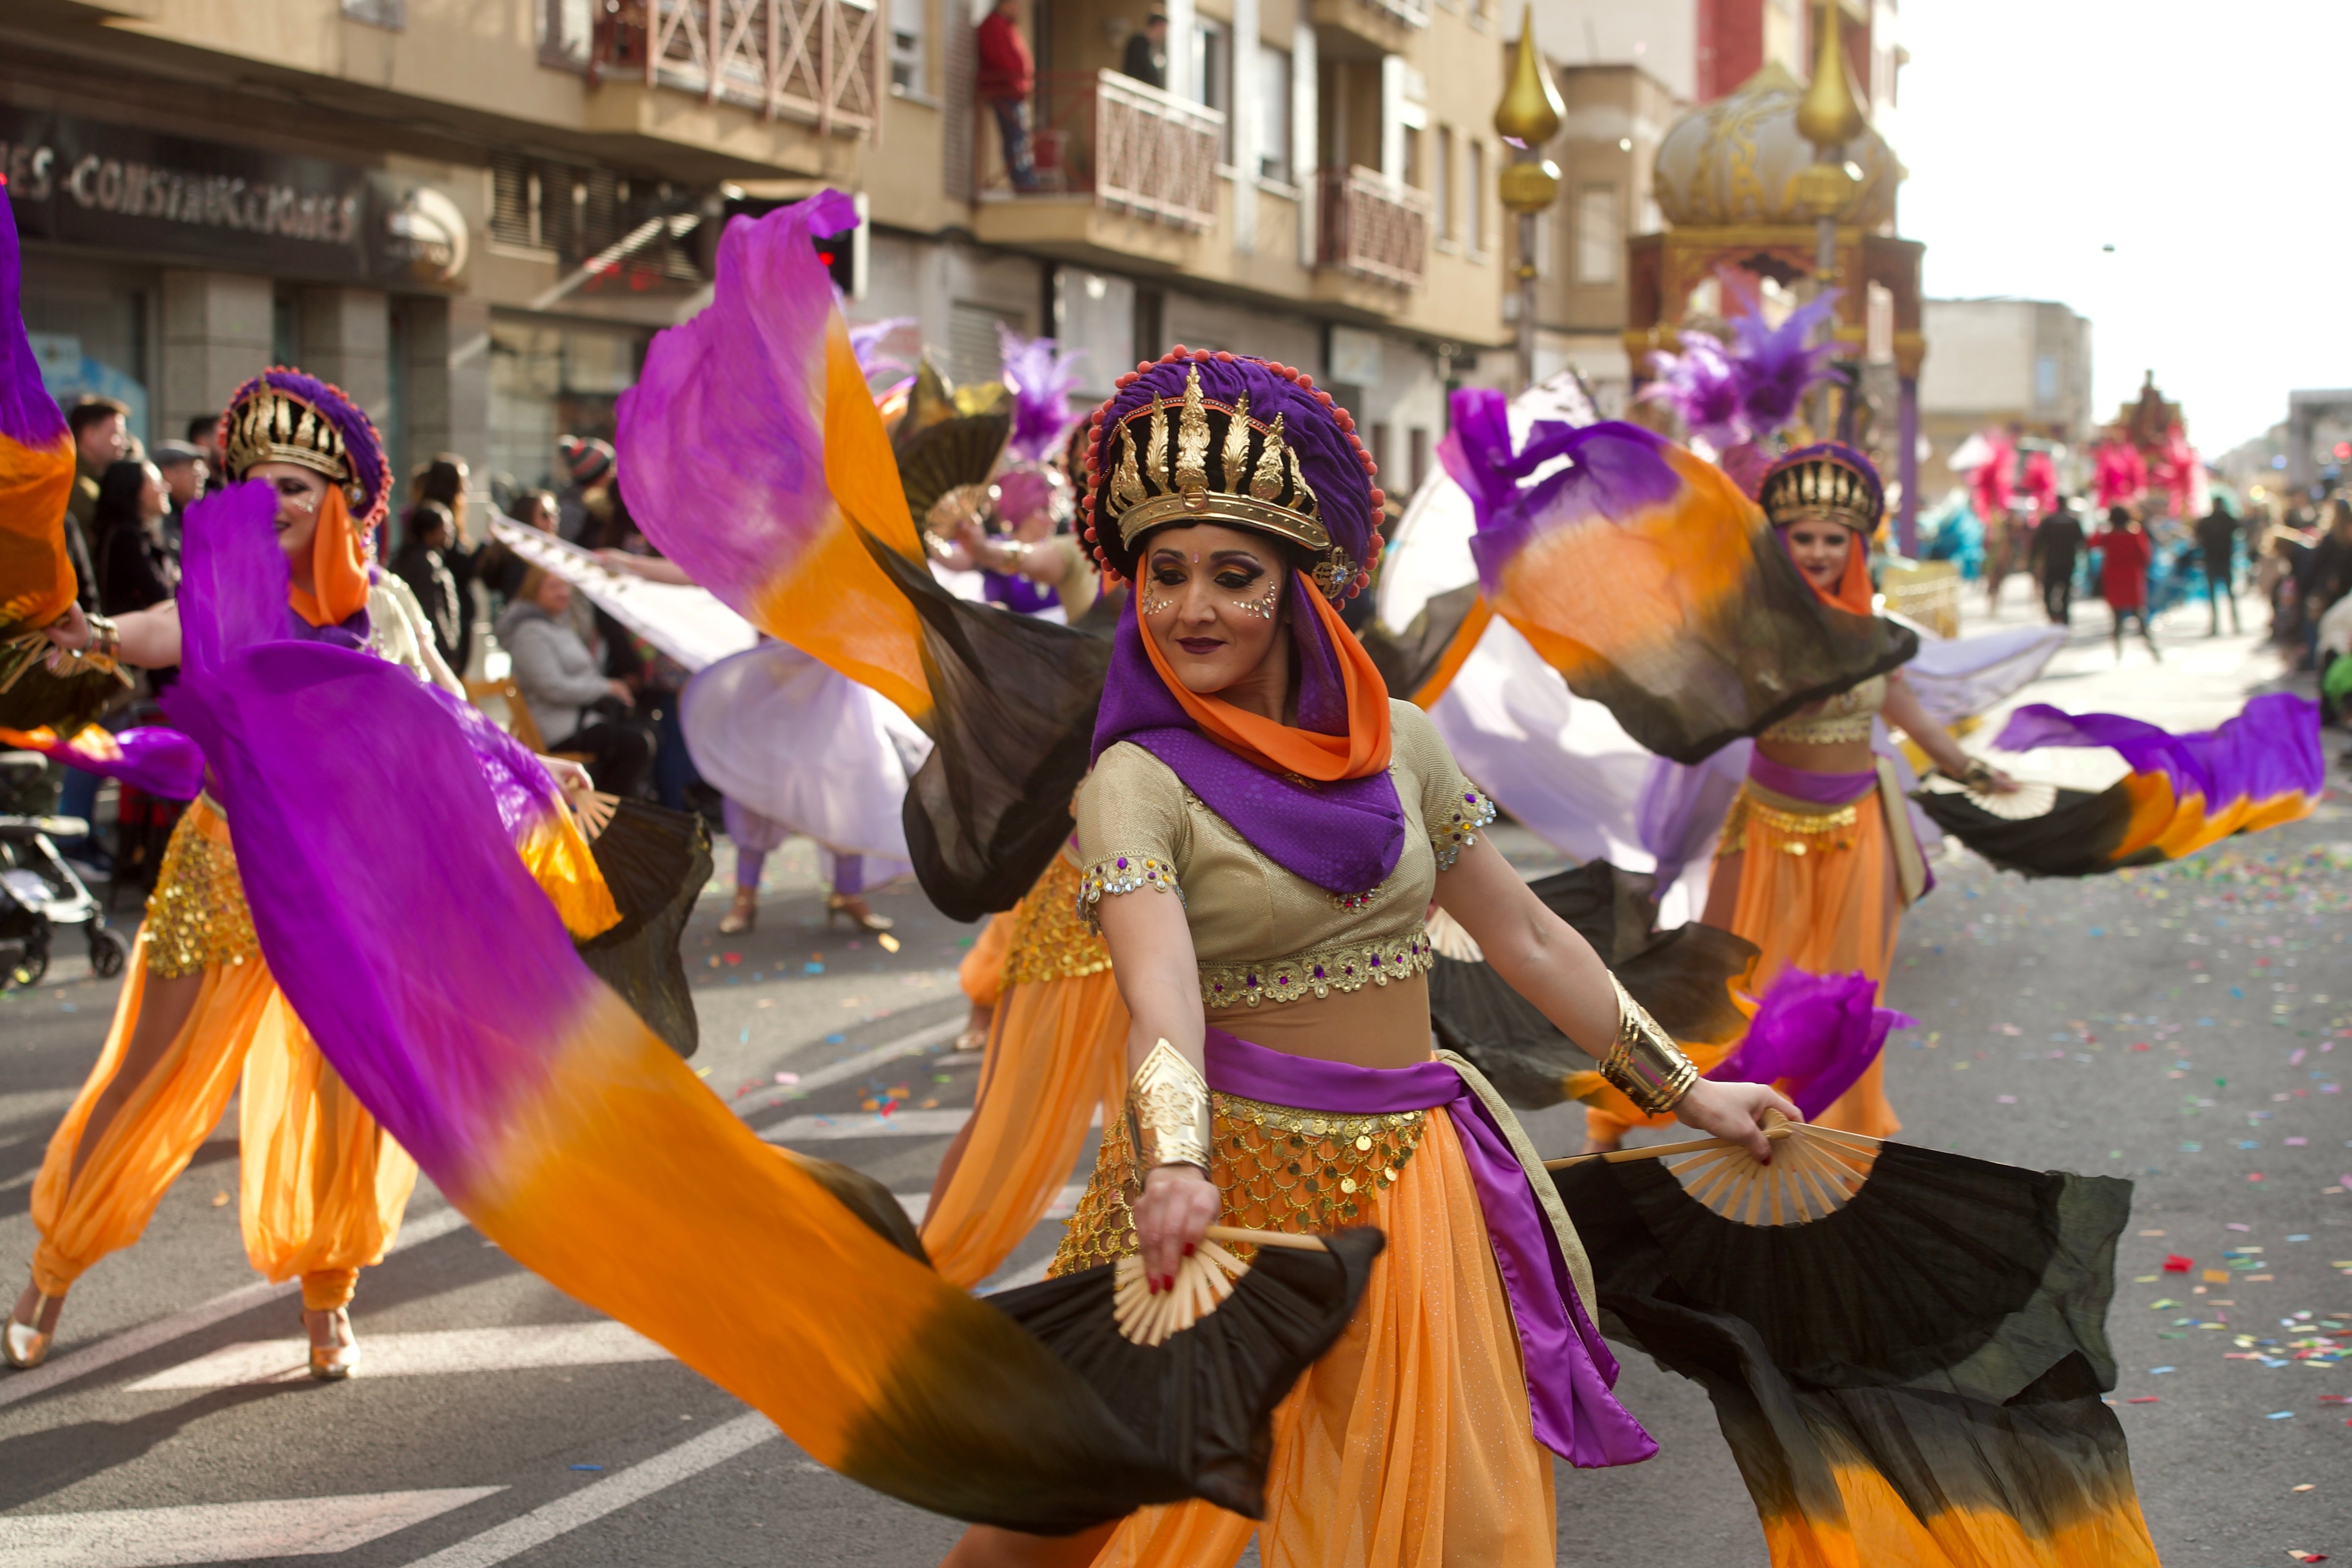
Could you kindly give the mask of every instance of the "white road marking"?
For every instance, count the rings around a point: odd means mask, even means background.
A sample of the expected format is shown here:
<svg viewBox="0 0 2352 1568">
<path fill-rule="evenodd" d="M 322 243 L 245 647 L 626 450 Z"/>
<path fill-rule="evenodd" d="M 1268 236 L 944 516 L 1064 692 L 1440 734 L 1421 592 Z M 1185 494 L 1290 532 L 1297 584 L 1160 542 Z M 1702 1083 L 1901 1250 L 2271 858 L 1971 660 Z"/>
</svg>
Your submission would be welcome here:
<svg viewBox="0 0 2352 1568">
<path fill-rule="evenodd" d="M 369 1334 L 362 1343 L 360 1375 L 369 1378 L 484 1373 L 668 1360 L 671 1353 L 622 1323 L 607 1320 L 575 1323 Z M 307 1338 L 235 1343 L 130 1385 L 129 1393 L 299 1381 L 307 1377 Z"/>
<path fill-rule="evenodd" d="M 766 1416 L 755 1413 L 744 1415 L 642 1462 L 409 1564 L 407 1568 L 489 1568 L 721 1463 L 781 1434 Z"/>
<path fill-rule="evenodd" d="M 789 1144 L 880 1137 L 939 1136 L 954 1134 L 969 1121 L 973 1112 L 968 1108 L 900 1111 L 887 1115 L 877 1113 L 851 1113 L 798 1115 L 760 1132 L 761 1139 L 772 1143 Z"/>
<path fill-rule="evenodd" d="M 155 1320 L 59 1357 L 33 1371 L 13 1373 L 0 1378 L 0 1407 L 12 1404 L 269 1302 L 299 1293 L 299 1280 L 277 1284 L 258 1282 L 232 1291 L 175 1314 Z M 465 1228 L 467 1221 L 453 1207 L 407 1219 L 390 1250 L 395 1252 Z"/>
<path fill-rule="evenodd" d="M 330 1554 L 348 1551 L 505 1490 L 486 1487 L 79 1513 L 0 1516 L 0 1568 L 149 1568 Z"/>
</svg>

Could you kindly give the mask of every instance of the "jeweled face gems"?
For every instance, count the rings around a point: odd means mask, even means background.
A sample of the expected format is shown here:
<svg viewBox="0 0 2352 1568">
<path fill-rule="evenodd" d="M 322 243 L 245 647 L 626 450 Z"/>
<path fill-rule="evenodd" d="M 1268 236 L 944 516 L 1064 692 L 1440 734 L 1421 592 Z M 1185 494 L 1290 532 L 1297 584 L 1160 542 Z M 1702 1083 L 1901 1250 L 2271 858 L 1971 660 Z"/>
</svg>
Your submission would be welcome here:
<svg viewBox="0 0 2352 1568">
<path fill-rule="evenodd" d="M 1154 616 L 1173 610 L 1177 602 L 1171 598 L 1159 596 L 1150 588 L 1147 588 L 1140 603 L 1140 613 L 1146 617 Z"/>
<path fill-rule="evenodd" d="M 1244 614 L 1271 622 L 1276 617 L 1285 582 L 1281 573 L 1269 575 L 1265 591 L 1254 598 L 1233 601 L 1234 608 Z"/>
</svg>

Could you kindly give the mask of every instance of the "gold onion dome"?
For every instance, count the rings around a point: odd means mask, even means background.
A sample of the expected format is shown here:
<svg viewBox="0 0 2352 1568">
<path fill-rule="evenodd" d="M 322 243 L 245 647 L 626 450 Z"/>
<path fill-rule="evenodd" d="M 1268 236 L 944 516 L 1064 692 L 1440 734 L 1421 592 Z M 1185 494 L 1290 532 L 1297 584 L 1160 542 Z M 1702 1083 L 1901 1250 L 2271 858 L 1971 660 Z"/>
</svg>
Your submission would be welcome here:
<svg viewBox="0 0 2352 1568">
<path fill-rule="evenodd" d="M 1654 194 L 1664 218 L 1672 226 L 1722 227 L 1745 225 L 1809 225 L 1813 216 L 1799 197 L 1800 176 L 1817 159 L 1814 148 L 1798 128 L 1799 110 L 1809 89 L 1778 63 L 1769 63 L 1733 93 L 1685 115 L 1664 136 L 1655 160 Z M 1857 197 L 1845 221 L 1876 233 L 1892 230 L 1896 186 L 1905 172 L 1883 137 L 1866 127 L 1844 143 L 1844 155 L 1862 173 Z"/>
</svg>

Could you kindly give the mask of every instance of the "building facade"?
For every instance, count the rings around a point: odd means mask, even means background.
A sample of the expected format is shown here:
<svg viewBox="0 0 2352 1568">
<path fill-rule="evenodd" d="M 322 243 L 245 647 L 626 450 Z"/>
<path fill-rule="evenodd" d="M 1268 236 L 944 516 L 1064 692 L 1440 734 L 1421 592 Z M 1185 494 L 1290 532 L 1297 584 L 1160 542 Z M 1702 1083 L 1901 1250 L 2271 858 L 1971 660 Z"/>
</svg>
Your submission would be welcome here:
<svg viewBox="0 0 2352 1568">
<path fill-rule="evenodd" d="M 1969 437 L 1990 427 L 2017 427 L 2020 434 L 2056 443 L 2079 458 L 2095 434 L 2091 389 L 2092 324 L 2065 306 L 2055 302 L 1998 298 L 1924 301 L 1925 333 L 1934 345 L 1920 379 L 1921 436 L 1927 449 L 1921 465 L 1923 494 L 1932 500 L 1965 480 L 1949 470 L 1948 459 Z M 2070 483 L 2066 464 L 2061 463 L 2061 478 Z"/>
<path fill-rule="evenodd" d="M 867 224 L 841 270 L 853 319 L 915 318 L 926 347 L 961 380 L 994 376 L 998 323 L 1083 348 L 1089 392 L 1174 342 L 1255 352 L 1306 367 L 1351 405 L 1401 497 L 1433 467 L 1447 386 L 1507 363 L 1499 145 L 1489 125 L 1506 57 L 1497 0 L 1166 0 L 1170 43 L 1158 85 L 1119 74 L 1153 1 L 1022 0 L 1014 15 L 1038 65 L 1030 110 L 1037 187 L 1012 189 L 992 108 L 976 94 L 978 0 L 62 0 L 0 13 L 0 165 L 26 246 L 26 315 L 52 392 L 120 396 L 145 441 L 178 436 L 266 363 L 293 362 L 345 386 L 376 418 L 403 475 L 441 450 L 466 455 L 478 482 L 551 483 L 558 434 L 604 434 L 653 332 L 701 307 L 724 220 L 833 185 L 858 194 Z"/>
</svg>

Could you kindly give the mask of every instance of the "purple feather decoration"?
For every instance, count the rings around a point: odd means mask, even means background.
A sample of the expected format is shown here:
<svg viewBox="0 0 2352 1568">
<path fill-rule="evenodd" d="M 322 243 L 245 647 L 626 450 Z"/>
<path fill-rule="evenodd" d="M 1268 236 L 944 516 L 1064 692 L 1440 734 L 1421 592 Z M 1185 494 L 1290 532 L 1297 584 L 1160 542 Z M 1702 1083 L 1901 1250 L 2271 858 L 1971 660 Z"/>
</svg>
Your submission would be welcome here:
<svg viewBox="0 0 2352 1568">
<path fill-rule="evenodd" d="M 1656 377 L 1640 394 L 1643 400 L 1663 403 L 1673 410 L 1694 438 L 1704 440 L 1720 453 L 1748 438 L 1742 417 L 1742 388 L 1729 356 L 1716 340 L 1696 332 L 1685 339 L 1680 354 L 1653 353 L 1650 360 Z"/>
<path fill-rule="evenodd" d="M 1706 1076 L 1725 1082 L 1781 1082 L 1808 1120 L 1817 1116 L 1850 1088 L 1877 1058 L 1891 1029 L 1913 1027 L 1915 1019 L 1875 1005 L 1877 983 L 1863 973 L 1819 976 L 1790 967 L 1769 987 L 1742 1043 Z"/>
<path fill-rule="evenodd" d="M 1055 448 L 1072 423 L 1067 396 L 1080 381 L 1073 367 L 1086 353 L 1081 350 L 1058 354 L 1055 339 L 1027 339 L 999 323 L 1003 379 L 1013 396 L 1014 422 L 1007 450 L 1018 460 L 1040 461 Z"/>
</svg>

